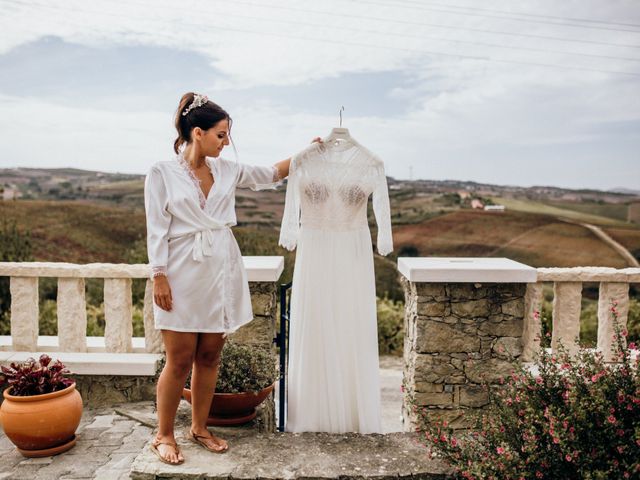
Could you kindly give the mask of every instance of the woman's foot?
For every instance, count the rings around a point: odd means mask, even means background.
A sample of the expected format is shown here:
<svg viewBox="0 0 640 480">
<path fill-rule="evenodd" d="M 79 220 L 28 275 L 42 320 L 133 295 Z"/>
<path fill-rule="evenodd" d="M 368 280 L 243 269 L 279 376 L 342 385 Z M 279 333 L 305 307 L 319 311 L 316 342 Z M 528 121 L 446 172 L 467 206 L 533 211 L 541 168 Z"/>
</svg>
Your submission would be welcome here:
<svg viewBox="0 0 640 480">
<path fill-rule="evenodd" d="M 156 436 L 152 442 L 151 447 L 151 451 L 157 455 L 162 462 L 172 465 L 178 465 L 184 462 L 184 458 L 173 437 L 158 437 Z"/>
<path fill-rule="evenodd" d="M 189 433 L 189 438 L 194 442 L 200 444 L 204 448 L 215 453 L 225 453 L 228 449 L 228 445 L 226 441 L 214 435 L 206 429 L 199 429 L 192 427 Z"/>
</svg>

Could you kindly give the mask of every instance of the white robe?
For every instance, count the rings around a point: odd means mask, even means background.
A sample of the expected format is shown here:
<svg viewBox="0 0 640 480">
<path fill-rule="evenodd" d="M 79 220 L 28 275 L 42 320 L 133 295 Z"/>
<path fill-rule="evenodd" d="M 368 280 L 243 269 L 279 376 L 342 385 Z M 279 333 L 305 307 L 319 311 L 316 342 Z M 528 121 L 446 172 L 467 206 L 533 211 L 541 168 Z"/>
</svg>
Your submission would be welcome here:
<svg viewBox="0 0 640 480">
<path fill-rule="evenodd" d="M 387 182 L 382 161 L 355 141 L 341 143 L 326 142 L 322 145 L 313 144 L 291 160 L 280 240 L 281 246 L 297 250 L 291 297 L 289 349 L 287 432 L 318 431 L 336 433 L 352 432 L 367 433 L 381 433 L 381 407 L 378 352 L 375 283 L 372 244 L 367 218 L 368 197 L 372 196 L 374 213 L 378 224 L 377 245 L 379 253 L 386 255 L 393 250 Z"/>
<path fill-rule="evenodd" d="M 153 304 L 155 328 L 184 332 L 231 333 L 254 318 L 247 278 L 239 248 L 230 228 L 237 223 L 235 211 L 235 187 L 256 189 L 275 188 L 278 183 L 276 167 L 253 166 L 217 158 L 205 159 L 215 180 L 206 199 L 197 180 L 186 166 L 184 159 L 180 153 L 175 160 L 157 162 L 151 168 L 145 180 L 145 206 L 147 222 L 147 245 L 149 261 L 153 271 L 166 271 L 171 290 L 173 304 L 170 313 Z"/>
</svg>

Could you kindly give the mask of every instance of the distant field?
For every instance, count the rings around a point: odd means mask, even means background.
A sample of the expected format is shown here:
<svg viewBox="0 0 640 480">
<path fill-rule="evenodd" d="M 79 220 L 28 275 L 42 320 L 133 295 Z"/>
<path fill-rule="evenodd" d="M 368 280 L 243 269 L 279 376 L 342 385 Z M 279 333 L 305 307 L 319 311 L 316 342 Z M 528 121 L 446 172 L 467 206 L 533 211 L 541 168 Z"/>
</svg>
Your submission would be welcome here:
<svg viewBox="0 0 640 480">
<path fill-rule="evenodd" d="M 79 263 L 102 262 L 122 262 L 126 251 L 139 239 L 145 235 L 145 223 L 144 214 L 141 209 L 110 207 L 76 201 L 13 201 L 0 203 L 0 220 L 16 221 L 19 228 L 30 230 L 33 254 L 35 260 Z"/>
<path fill-rule="evenodd" d="M 558 217 L 562 217 L 577 221 L 599 225 L 624 225 L 625 222 L 604 216 L 578 211 L 574 209 L 564 208 L 531 200 L 496 197 L 492 199 L 495 203 L 505 205 L 508 209 L 523 212 L 534 213 Z M 602 208 L 600 213 L 603 213 Z M 618 206 L 611 206 L 615 208 Z"/>
<path fill-rule="evenodd" d="M 544 204 L 563 209 L 573 210 L 574 211 L 585 214 L 608 218 L 625 222 L 627 221 L 628 211 L 628 205 L 621 203 L 616 204 L 612 203 L 585 202 L 553 201 L 545 201 Z"/>
<path fill-rule="evenodd" d="M 586 229 L 578 225 L 568 224 L 550 216 L 524 212 L 508 211 L 501 213 L 465 210 L 437 217 L 418 225 L 398 226 L 394 228 L 394 239 L 396 246 L 396 251 L 402 254 L 402 250 L 410 247 L 417 248 L 419 256 L 505 256 L 535 267 L 550 266 L 581 266 L 590 265 L 597 266 L 626 267 L 624 260 L 611 248 Z"/>
</svg>

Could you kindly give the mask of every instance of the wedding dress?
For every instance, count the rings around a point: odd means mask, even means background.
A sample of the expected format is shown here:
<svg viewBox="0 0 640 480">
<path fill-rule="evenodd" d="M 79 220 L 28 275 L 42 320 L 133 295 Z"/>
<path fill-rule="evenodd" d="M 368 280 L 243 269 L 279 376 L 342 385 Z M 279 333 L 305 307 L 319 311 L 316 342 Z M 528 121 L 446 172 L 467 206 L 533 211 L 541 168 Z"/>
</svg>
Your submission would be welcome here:
<svg viewBox="0 0 640 480">
<path fill-rule="evenodd" d="M 372 195 L 374 213 L 378 228 L 377 245 L 379 254 L 386 255 L 393 250 L 387 182 L 382 161 L 353 139 L 315 143 L 291 159 L 280 239 L 280 244 L 290 250 L 297 249 L 291 297 L 289 349 L 287 432 L 307 431 L 381 433 L 381 417 L 375 283 L 372 245 L 367 216 L 368 197 Z"/>
</svg>

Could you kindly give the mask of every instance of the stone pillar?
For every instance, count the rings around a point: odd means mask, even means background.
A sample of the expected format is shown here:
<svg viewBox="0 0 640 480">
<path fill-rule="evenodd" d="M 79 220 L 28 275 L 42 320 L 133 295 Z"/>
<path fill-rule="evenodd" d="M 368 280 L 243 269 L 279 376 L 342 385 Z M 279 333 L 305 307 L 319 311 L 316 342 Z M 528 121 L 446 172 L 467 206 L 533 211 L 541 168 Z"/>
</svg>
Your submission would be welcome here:
<svg viewBox="0 0 640 480">
<path fill-rule="evenodd" d="M 614 360 L 613 356 L 616 349 L 614 346 L 615 327 L 614 316 L 611 310 L 614 305 L 617 312 L 617 322 L 621 332 L 626 329 L 629 306 L 629 283 L 615 283 L 601 282 L 599 287 L 598 320 L 597 347 L 603 352 L 604 359 L 609 362 Z M 623 345 L 626 345 L 626 338 L 623 338 Z"/>
<path fill-rule="evenodd" d="M 34 352 L 38 350 L 37 345 L 39 326 L 39 308 L 38 277 L 10 277 L 10 283 L 11 305 L 11 317 L 10 321 L 11 325 L 12 347 L 13 351 L 30 351 Z"/>
<path fill-rule="evenodd" d="M 556 351 L 561 344 L 569 354 L 574 355 L 578 352 L 579 347 L 580 321 L 582 290 L 582 282 L 554 282 L 554 292 L 552 322 L 552 339 L 551 344 L 552 350 Z"/>
<path fill-rule="evenodd" d="M 106 351 L 112 353 L 123 353 L 132 352 L 132 337 L 133 333 L 132 316 L 132 299 L 131 288 L 132 282 L 130 278 L 105 278 L 104 283 L 105 332 L 105 343 Z"/>
<path fill-rule="evenodd" d="M 160 330 L 155 329 L 153 309 L 153 282 L 147 279 L 146 283 L 144 300 L 143 315 L 145 338 L 145 351 L 149 353 L 159 353 L 164 351 L 164 347 Z"/>
<path fill-rule="evenodd" d="M 410 431 L 416 427 L 417 415 L 414 409 L 426 409 L 428 417 L 433 420 L 446 421 L 455 428 L 467 427 L 464 417 L 465 410 L 482 407 L 488 403 L 488 393 L 483 384 L 496 384 L 501 378 L 511 373 L 522 352 L 522 345 L 526 284 L 536 281 L 536 269 L 505 259 L 398 258 L 398 262 L 406 297 L 405 325 L 404 378 L 405 398 L 403 408 L 405 430 Z"/>
<path fill-rule="evenodd" d="M 276 332 L 278 297 L 278 285 L 274 282 L 250 282 L 250 288 L 254 320 L 241 328 L 229 337 L 229 341 L 239 344 L 250 345 L 256 348 L 263 349 L 270 353 L 271 362 L 275 370 L 278 360 L 277 352 L 274 342 Z M 275 402 L 273 394 L 258 408 L 257 426 L 260 431 L 269 432 L 274 432 L 276 425 Z"/>
<path fill-rule="evenodd" d="M 243 260 L 249 282 L 254 320 L 229 336 L 228 341 L 263 349 L 269 353 L 269 365 L 273 367 L 275 373 L 278 362 L 277 350 L 274 344 L 278 311 L 278 281 L 284 269 L 284 258 L 280 256 L 244 256 Z M 253 425 L 261 432 L 275 432 L 276 425 L 275 390 L 258 408 L 258 415 Z"/>
<path fill-rule="evenodd" d="M 57 307 L 58 325 L 58 338 L 60 351 L 71 352 L 87 352 L 86 340 L 87 318 L 85 296 L 85 283 L 84 278 L 60 277 L 58 281 Z"/>
</svg>

